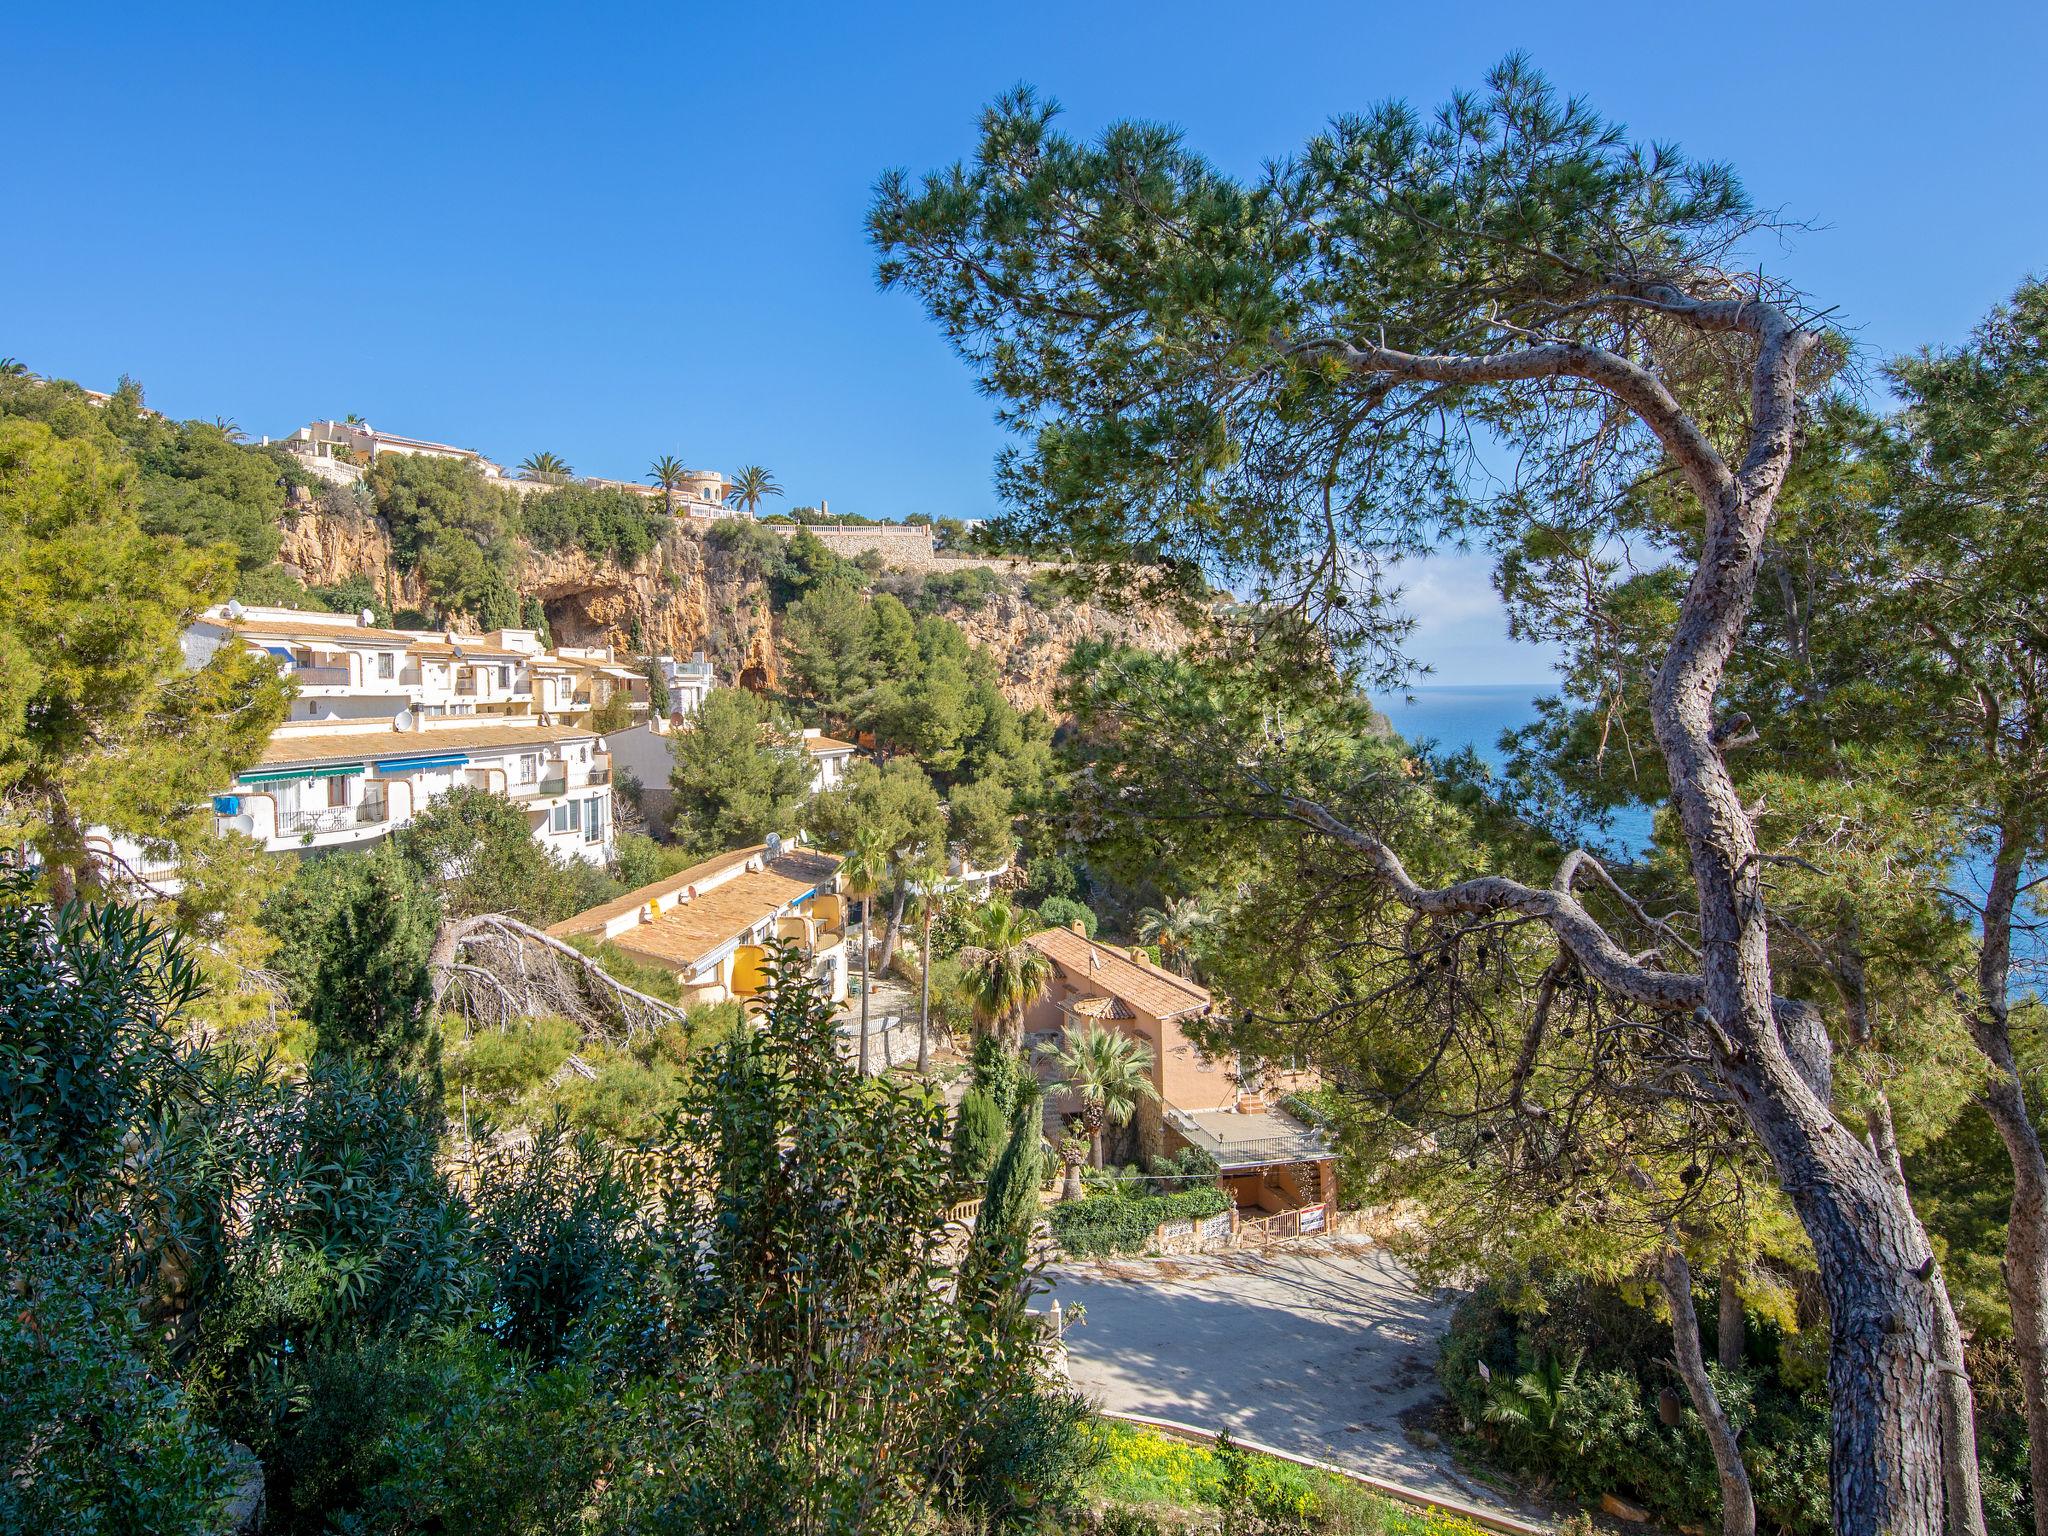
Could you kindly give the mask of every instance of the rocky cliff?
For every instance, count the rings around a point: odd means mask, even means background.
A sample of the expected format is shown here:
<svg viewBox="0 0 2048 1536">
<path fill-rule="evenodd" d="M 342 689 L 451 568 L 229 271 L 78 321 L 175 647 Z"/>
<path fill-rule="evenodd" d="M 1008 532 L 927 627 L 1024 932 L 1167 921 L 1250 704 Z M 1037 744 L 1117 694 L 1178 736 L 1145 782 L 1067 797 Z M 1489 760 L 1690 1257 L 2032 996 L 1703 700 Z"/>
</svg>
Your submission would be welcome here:
<svg viewBox="0 0 2048 1536">
<path fill-rule="evenodd" d="M 540 599 L 556 644 L 603 644 L 686 656 L 703 649 L 715 663 L 722 679 L 772 685 L 776 675 L 775 630 L 768 597 L 761 581 L 726 557 L 698 526 L 680 522 L 644 558 L 630 567 L 577 550 L 524 549 L 515 584 L 521 596 Z M 1021 709 L 1052 707 L 1061 669 L 1080 640 L 1100 637 L 1159 651 L 1177 647 L 1186 637 L 1180 625 L 1165 614 L 1095 601 L 1042 606 L 1027 597 L 1019 576 L 977 604 L 940 610 L 999 660 L 1006 694 Z M 280 559 L 307 585 L 329 585 L 362 575 L 372 580 L 394 608 L 428 606 L 415 574 L 395 569 L 388 532 L 376 516 L 309 509 L 287 519 Z"/>
</svg>

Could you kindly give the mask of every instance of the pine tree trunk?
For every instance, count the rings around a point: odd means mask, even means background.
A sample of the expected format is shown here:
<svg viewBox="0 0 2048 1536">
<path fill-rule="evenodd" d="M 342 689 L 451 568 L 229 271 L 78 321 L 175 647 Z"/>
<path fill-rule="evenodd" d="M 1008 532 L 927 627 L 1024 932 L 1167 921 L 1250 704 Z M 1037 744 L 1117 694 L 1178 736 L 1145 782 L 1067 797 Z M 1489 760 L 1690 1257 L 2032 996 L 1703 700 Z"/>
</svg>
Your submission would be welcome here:
<svg viewBox="0 0 2048 1536">
<path fill-rule="evenodd" d="M 2037 1536 L 2048 1536 L 2048 1162 L 2030 1115 L 2010 1036 L 2009 1003 L 2011 927 L 2029 835 L 2023 829 L 2002 828 L 1983 915 L 1983 935 L 1978 964 L 1978 1000 L 1968 1022 L 1974 1039 L 1992 1066 L 1992 1075 L 1979 1098 L 2007 1150 L 2014 1177 L 2005 1261 L 2005 1276 L 2024 1397 L 2034 1526 Z"/>
<path fill-rule="evenodd" d="M 1660 1256 L 1657 1277 L 1672 1318 L 1675 1364 L 1708 1437 L 1715 1461 L 1722 1504 L 1722 1536 L 1755 1536 L 1756 1512 L 1750 1482 L 1733 1432 L 1705 1364 L 1694 1300 L 1691 1268 L 1675 1242 L 1669 1242 Z"/>
<path fill-rule="evenodd" d="M 1732 1256 L 1722 1260 L 1719 1276 L 1717 1326 L 1717 1363 L 1725 1370 L 1735 1370 L 1743 1364 L 1746 1348 L 1746 1315 L 1738 1284 L 1738 1264 Z"/>
<path fill-rule="evenodd" d="M 1871 1149 L 1835 1117 L 1810 1061 L 1779 1023 L 1774 1003 L 1762 863 L 1751 818 L 1723 758 L 1712 710 L 1725 665 L 1752 602 L 1760 552 L 1775 495 L 1797 434 L 1797 370 L 1803 347 L 1787 321 L 1762 334 L 1753 393 L 1756 420 L 1743 470 L 1703 489 L 1705 536 L 1652 696 L 1652 719 L 1690 859 L 1698 904 L 1703 1002 L 1697 1021 L 1718 1058 L 1719 1074 L 1735 1096 L 1810 1237 L 1830 1318 L 1831 1513 L 1838 1536 L 1939 1536 L 1944 1528 L 1938 1303 L 1927 1281 L 1929 1250 L 1913 1214 Z"/>
</svg>

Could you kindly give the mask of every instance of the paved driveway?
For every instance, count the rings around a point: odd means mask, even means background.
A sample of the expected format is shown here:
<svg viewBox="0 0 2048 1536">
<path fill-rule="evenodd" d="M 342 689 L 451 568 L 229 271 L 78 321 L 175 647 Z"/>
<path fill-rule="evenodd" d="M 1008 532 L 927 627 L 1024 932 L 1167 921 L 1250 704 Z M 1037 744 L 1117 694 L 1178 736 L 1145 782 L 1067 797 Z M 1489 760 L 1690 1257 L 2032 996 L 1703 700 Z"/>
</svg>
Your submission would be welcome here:
<svg viewBox="0 0 2048 1536">
<path fill-rule="evenodd" d="M 1232 1431 L 1285 1450 L 1317 1457 L 1434 1493 L 1505 1509 L 1503 1498 L 1456 1473 L 1445 1451 L 1418 1447 L 1402 1432 L 1401 1416 L 1434 1396 L 1436 1343 L 1448 1324 L 1450 1302 L 1422 1293 L 1385 1251 L 1362 1239 L 1333 1238 L 1321 1244 L 1276 1251 L 1269 1257 L 1235 1254 L 1156 1260 L 1105 1260 L 1065 1266 L 1051 1274 L 1062 1308 L 1084 1307 L 1084 1322 L 1066 1332 L 1073 1381 L 1104 1407 Z"/>
</svg>

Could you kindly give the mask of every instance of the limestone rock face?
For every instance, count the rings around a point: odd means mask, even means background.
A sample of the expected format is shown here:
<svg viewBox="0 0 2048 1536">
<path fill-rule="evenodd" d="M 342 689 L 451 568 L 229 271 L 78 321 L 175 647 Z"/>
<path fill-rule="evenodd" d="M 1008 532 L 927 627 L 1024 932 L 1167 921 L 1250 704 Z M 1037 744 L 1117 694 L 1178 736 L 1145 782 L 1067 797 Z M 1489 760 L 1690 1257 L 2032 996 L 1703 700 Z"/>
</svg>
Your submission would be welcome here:
<svg viewBox="0 0 2048 1536">
<path fill-rule="evenodd" d="M 721 679 L 773 687 L 778 677 L 776 633 L 767 591 L 754 571 L 735 562 L 697 527 L 680 520 L 641 560 L 629 566 L 576 549 L 545 550 L 524 546 L 514 584 L 522 600 L 538 598 L 558 645 L 612 644 L 624 651 L 664 652 L 684 658 L 701 649 L 715 664 Z M 1080 640 L 1105 638 L 1152 650 L 1175 650 L 1187 637 L 1180 623 L 1156 610 L 1097 600 L 1043 607 L 1024 596 L 1022 576 L 1013 574 L 1003 587 L 973 607 L 948 606 L 939 610 L 998 660 L 1004 692 L 1018 708 L 1053 710 L 1062 669 Z M 329 585 L 360 575 L 371 579 L 393 608 L 430 606 L 416 574 L 395 568 L 389 534 L 376 516 L 311 508 L 287 518 L 280 560 L 309 585 Z"/>
</svg>

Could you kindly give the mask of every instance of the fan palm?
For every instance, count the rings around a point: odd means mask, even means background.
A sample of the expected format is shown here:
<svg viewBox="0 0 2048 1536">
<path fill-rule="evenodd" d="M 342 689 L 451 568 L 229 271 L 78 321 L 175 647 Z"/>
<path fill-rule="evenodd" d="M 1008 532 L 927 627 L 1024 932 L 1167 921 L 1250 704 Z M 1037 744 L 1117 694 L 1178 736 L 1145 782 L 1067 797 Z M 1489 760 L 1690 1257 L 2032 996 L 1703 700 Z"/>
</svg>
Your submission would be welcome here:
<svg viewBox="0 0 2048 1536">
<path fill-rule="evenodd" d="M 664 510 L 673 514 L 673 494 L 684 482 L 687 476 L 687 470 L 680 460 L 673 456 L 664 454 L 652 462 L 646 477 L 663 491 Z"/>
<path fill-rule="evenodd" d="M 1203 897 L 1169 898 L 1163 909 L 1147 908 L 1139 914 L 1138 935 L 1142 942 L 1158 945 L 1163 963 L 1178 973 L 1192 978 L 1196 972 L 1200 953 L 1217 927 L 1218 917 L 1213 907 Z"/>
<path fill-rule="evenodd" d="M 992 899 L 976 910 L 970 920 L 969 941 L 959 953 L 962 988 L 984 1033 L 999 1031 L 1012 1051 L 1020 1047 L 1023 1014 L 1043 995 L 1050 981 L 1052 968 L 1049 959 L 1027 940 L 1032 930 L 1027 920 L 1001 898 Z"/>
<path fill-rule="evenodd" d="M 864 829 L 855 836 L 839 870 L 840 888 L 847 896 L 860 902 L 860 938 L 861 984 L 859 1038 L 859 1069 L 865 1075 L 869 1065 L 870 937 L 869 923 L 871 902 L 887 875 L 892 854 L 888 844 L 872 829 Z"/>
<path fill-rule="evenodd" d="M 1096 1023 L 1069 1032 L 1062 1046 L 1044 1048 L 1060 1075 L 1060 1083 L 1079 1099 L 1078 1124 L 1090 1143 L 1092 1164 L 1099 1170 L 1103 1165 L 1103 1132 L 1107 1126 L 1127 1124 L 1142 1101 L 1159 1097 L 1150 1076 L 1154 1060 L 1151 1049 L 1141 1041 Z"/>
<path fill-rule="evenodd" d="M 731 500 L 750 514 L 755 514 L 762 499 L 783 496 L 784 490 L 763 466 L 749 465 L 741 468 L 732 483 Z"/>
<path fill-rule="evenodd" d="M 567 483 L 574 473 L 572 467 L 558 455 L 550 451 L 542 451 L 530 455 L 520 463 L 519 468 L 529 478 L 558 486 Z"/>
</svg>

